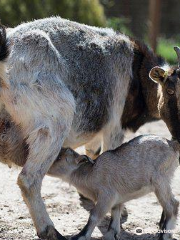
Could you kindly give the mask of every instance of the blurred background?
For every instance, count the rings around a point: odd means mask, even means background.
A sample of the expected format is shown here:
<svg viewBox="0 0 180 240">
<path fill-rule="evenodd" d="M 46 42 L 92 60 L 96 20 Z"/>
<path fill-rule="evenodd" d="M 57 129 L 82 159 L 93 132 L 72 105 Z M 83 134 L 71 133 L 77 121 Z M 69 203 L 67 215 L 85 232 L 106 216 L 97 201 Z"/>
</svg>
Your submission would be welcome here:
<svg viewBox="0 0 180 240">
<path fill-rule="evenodd" d="M 16 26 L 22 22 L 31 21 L 31 20 L 56 15 L 83 23 L 96 26 L 105 27 L 111 27 L 118 31 L 142 40 L 152 47 L 154 51 L 163 56 L 170 64 L 174 64 L 176 61 L 176 56 L 172 46 L 179 45 L 180 47 L 180 0 L 0 0 L 0 18 L 2 23 L 7 26 L 10 27 Z"/>
</svg>

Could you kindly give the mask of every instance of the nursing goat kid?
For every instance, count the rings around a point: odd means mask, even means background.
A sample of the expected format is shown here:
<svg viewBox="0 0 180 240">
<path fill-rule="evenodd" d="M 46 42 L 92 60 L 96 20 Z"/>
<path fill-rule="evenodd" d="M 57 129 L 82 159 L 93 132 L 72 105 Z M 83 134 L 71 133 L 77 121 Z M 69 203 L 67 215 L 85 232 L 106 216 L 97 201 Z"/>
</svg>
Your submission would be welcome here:
<svg viewBox="0 0 180 240">
<path fill-rule="evenodd" d="M 124 131 L 128 129 L 135 131 L 142 125 L 147 122 L 159 119 L 163 119 L 174 137 L 180 142 L 180 67 L 169 67 L 165 62 L 144 45 L 133 39 L 109 29 L 96 28 L 63 19 L 59 17 L 53 17 L 22 24 L 12 29 L 6 29 L 0 25 L 0 133 L 2 137 L 0 141 L 0 161 L 10 165 L 14 163 L 23 167 L 18 179 L 18 184 L 31 215 L 38 234 L 41 239 L 60 240 L 64 238 L 55 228 L 47 212 L 41 196 L 41 187 L 43 179 L 57 157 L 62 147 L 76 148 L 85 144 L 87 152 L 91 157 L 97 154 L 100 147 L 103 151 L 114 149 L 122 143 Z M 180 57 L 180 49 L 176 47 L 176 52 Z"/>
<path fill-rule="evenodd" d="M 177 141 L 169 141 L 163 138 L 152 135 L 143 135 L 135 138 L 127 143 L 123 144 L 114 150 L 106 151 L 95 160 L 93 165 L 92 161 L 86 156 L 80 155 L 71 149 L 63 149 L 54 164 L 50 169 L 49 173 L 60 178 L 76 187 L 79 192 L 96 203 L 90 214 L 88 222 L 81 232 L 76 236 L 71 239 L 76 240 L 89 240 L 94 229 L 104 217 L 107 212 L 111 211 L 111 220 L 108 231 L 105 235 L 106 240 L 120 239 L 120 217 L 123 204 L 128 201 L 145 195 L 151 192 L 154 192 L 163 209 L 162 217 L 159 224 L 161 231 L 159 240 L 171 240 L 172 234 L 177 218 L 179 202 L 174 197 L 172 193 L 170 184 L 174 173 L 179 164 L 179 154 L 180 146 Z"/>
</svg>

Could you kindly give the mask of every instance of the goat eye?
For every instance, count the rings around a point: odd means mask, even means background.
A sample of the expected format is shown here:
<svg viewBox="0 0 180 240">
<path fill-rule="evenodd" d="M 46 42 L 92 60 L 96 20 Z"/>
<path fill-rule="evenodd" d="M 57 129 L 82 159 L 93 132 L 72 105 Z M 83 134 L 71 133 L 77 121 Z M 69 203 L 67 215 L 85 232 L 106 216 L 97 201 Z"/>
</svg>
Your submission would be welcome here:
<svg viewBox="0 0 180 240">
<path fill-rule="evenodd" d="M 172 89 L 168 88 L 167 91 L 167 92 L 169 95 L 173 95 L 175 91 Z"/>
</svg>

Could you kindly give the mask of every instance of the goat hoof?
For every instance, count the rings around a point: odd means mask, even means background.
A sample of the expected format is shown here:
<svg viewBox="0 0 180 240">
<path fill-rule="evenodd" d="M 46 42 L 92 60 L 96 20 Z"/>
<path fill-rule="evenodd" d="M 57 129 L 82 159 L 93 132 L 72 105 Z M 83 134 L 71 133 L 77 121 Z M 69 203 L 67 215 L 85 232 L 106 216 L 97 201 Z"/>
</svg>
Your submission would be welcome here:
<svg viewBox="0 0 180 240">
<path fill-rule="evenodd" d="M 69 240 L 86 240 L 88 239 L 84 236 L 74 235 L 76 236 L 74 236 Z"/>
<path fill-rule="evenodd" d="M 119 234 L 115 234 L 114 236 L 116 240 L 119 240 L 120 239 L 120 235 Z"/>
<path fill-rule="evenodd" d="M 106 240 L 119 240 L 120 238 L 120 234 L 115 233 L 113 230 L 108 231 L 106 234 L 105 234 L 103 239 Z"/>
<path fill-rule="evenodd" d="M 168 234 L 166 234 L 160 233 L 158 240 L 176 240 L 172 238 L 173 237 Z"/>
<path fill-rule="evenodd" d="M 66 238 L 61 235 L 53 226 L 47 226 L 47 227 L 44 232 L 43 232 L 39 234 L 38 235 L 39 238 L 45 240 L 66 240 Z"/>
</svg>

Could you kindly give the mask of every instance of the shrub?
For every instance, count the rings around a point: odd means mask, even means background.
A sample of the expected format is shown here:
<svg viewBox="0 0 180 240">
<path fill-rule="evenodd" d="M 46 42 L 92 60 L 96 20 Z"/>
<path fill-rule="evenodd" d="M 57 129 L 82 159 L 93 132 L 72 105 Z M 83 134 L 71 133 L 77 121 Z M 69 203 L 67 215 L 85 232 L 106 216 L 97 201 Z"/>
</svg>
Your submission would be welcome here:
<svg viewBox="0 0 180 240">
<path fill-rule="evenodd" d="M 106 23 L 105 18 L 103 6 L 100 4 L 99 0 L 60 0 L 62 1 L 56 0 L 0 0 L 0 15 L 2 23 L 9 26 L 15 26 L 20 23 L 24 21 L 29 21 L 35 19 L 42 18 L 50 16 L 55 16 L 59 15 L 59 16 L 73 20 L 91 25 L 100 26 L 105 26 Z"/>
</svg>

